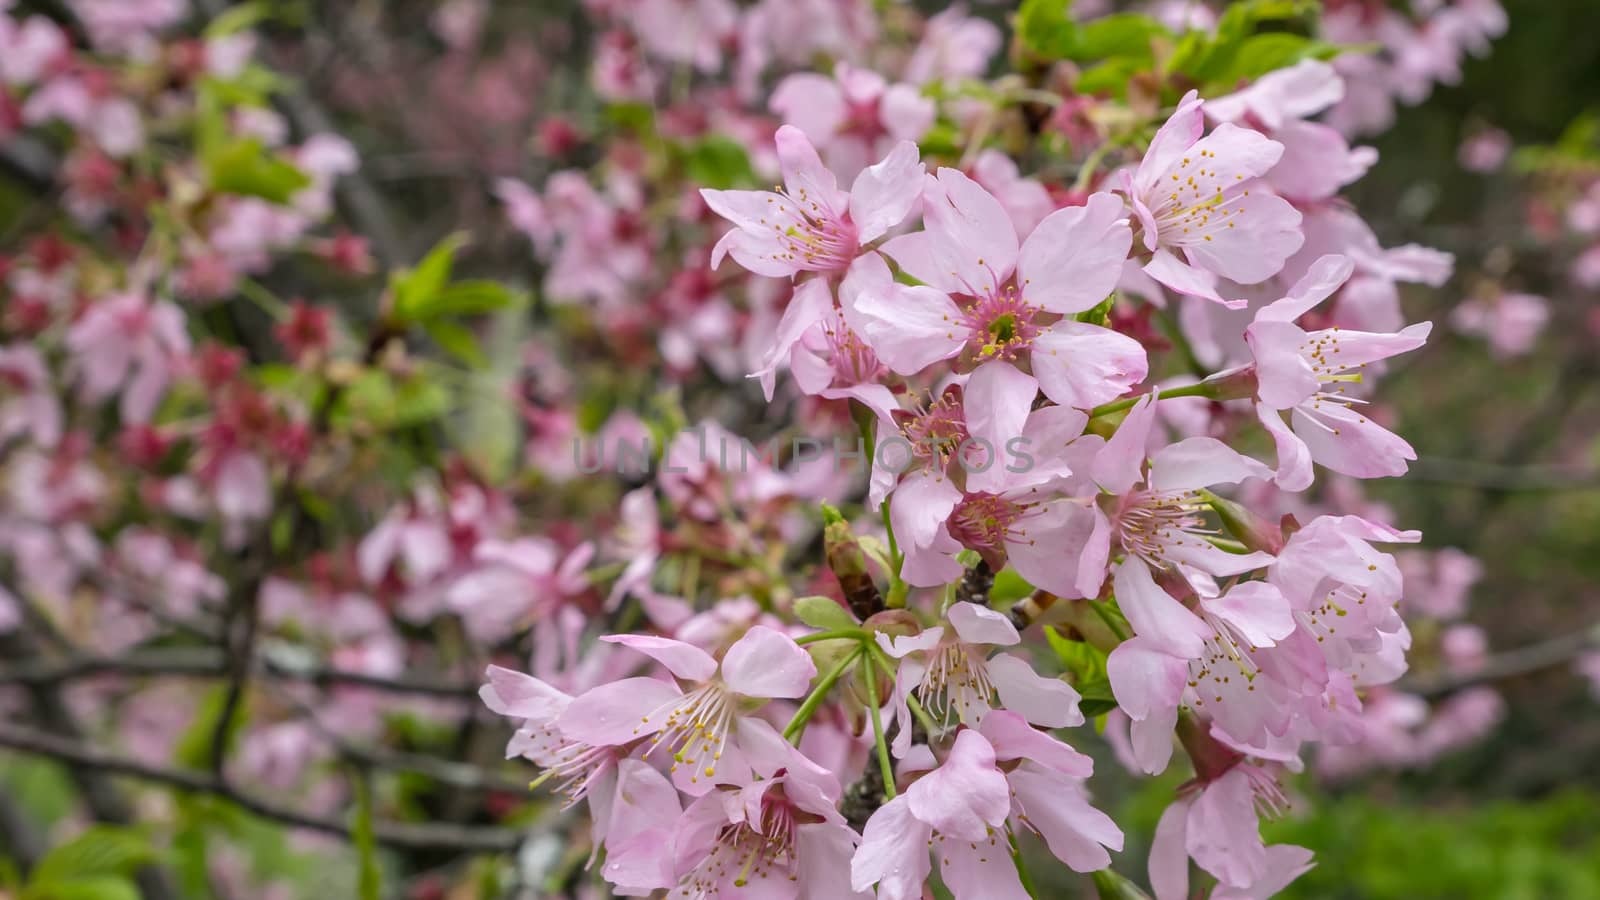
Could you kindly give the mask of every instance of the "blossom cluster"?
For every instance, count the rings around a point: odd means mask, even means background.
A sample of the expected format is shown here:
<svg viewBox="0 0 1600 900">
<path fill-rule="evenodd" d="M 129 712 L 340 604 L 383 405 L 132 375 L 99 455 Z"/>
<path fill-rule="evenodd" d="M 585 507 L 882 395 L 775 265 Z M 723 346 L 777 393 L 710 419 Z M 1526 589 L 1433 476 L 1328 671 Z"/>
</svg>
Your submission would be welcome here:
<svg viewBox="0 0 1600 900">
<path fill-rule="evenodd" d="M 224 785 L 272 792 L 321 817 L 373 800 L 344 764 L 449 755 L 440 784 L 460 783 L 490 710 L 509 735 L 502 772 L 538 771 L 534 796 L 490 780 L 474 816 L 512 823 L 554 791 L 577 863 L 557 873 L 531 836 L 507 868 L 535 890 L 588 877 L 620 895 L 922 898 L 935 880 L 958 899 L 1038 896 L 1026 863 L 1048 856 L 1115 897 L 1144 881 L 1157 899 L 1269 897 L 1312 866 L 1312 849 L 1265 842 L 1260 823 L 1283 813 L 1306 764 L 1328 778 L 1423 763 L 1481 736 L 1502 714 L 1492 690 L 1462 692 L 1434 709 L 1399 681 L 1415 655 L 1467 674 L 1483 661 L 1485 636 L 1460 620 L 1478 563 L 1454 551 L 1394 550 L 1421 539 L 1361 492 L 1363 480 L 1404 475 L 1416 457 L 1379 388 L 1387 369 L 1430 339 L 1429 322 L 1407 323 L 1401 293 L 1449 282 L 1453 257 L 1421 245 L 1385 246 L 1342 192 L 1378 162 L 1357 136 L 1381 129 L 1505 28 L 1493 0 L 1417 3 L 1417 16 L 1334 2 L 1321 20 L 1289 4 L 1153 4 L 1136 15 L 1030 0 L 1007 29 L 958 4 L 929 17 L 857 0 L 585 0 L 595 43 L 585 89 L 604 115 L 541 106 L 547 75 L 526 42 L 489 40 L 490 3 L 450 0 L 428 20 L 460 128 L 431 128 L 430 149 L 469 155 L 508 226 L 482 243 L 446 235 L 428 252 L 347 228 L 366 160 L 324 120 L 295 115 L 246 15 L 183 38 L 184 0 L 69 0 L 72 22 L 19 14 L 0 0 L 0 147 L 8 164 L 43 150 L 61 214 L 0 246 L 0 641 L 46 628 L 98 662 L 214 648 L 222 685 L 91 676 L 64 695 L 86 730 L 145 765 L 210 766 Z M 1126 838 L 1092 776 L 1112 761 L 1141 776 L 1182 770 L 1145 861 L 1120 858 Z M 1454 309 L 1450 324 L 1508 356 L 1526 352 L 1543 324 L 1535 297 L 1487 290 Z M 379 808 L 403 813 L 457 805 L 451 791 L 377 779 Z M 0 717 L 38 718 L 37 698 L 0 682 Z M 789 451 L 793 438 L 852 448 L 856 466 Z M 228 883 L 252 878 L 199 840 L 201 866 Z M 498 248 L 534 285 L 479 278 Z M 339 78 L 352 106 L 374 102 L 387 81 Z M 533 123 L 538 165 L 511 175 Z M 184 835 L 215 824 L 179 803 Z M 1293 53 L 1247 52 L 1261 38 Z"/>
</svg>

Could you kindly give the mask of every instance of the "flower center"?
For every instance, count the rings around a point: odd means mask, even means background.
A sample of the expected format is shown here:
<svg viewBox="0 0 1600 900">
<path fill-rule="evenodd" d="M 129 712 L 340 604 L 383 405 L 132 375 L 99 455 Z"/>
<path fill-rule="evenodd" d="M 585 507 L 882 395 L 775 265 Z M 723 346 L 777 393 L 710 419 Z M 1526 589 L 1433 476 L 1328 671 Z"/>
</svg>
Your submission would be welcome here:
<svg viewBox="0 0 1600 900">
<path fill-rule="evenodd" d="M 833 369 L 835 386 L 848 386 L 874 382 L 885 373 L 886 369 L 873 350 L 850 329 L 837 312 L 823 329 L 828 343 L 829 357 Z"/>
<path fill-rule="evenodd" d="M 950 520 L 952 536 L 971 549 L 999 549 L 1007 539 L 1026 539 L 1026 530 L 1013 531 L 1013 525 L 1025 515 L 1030 506 L 991 494 L 979 494 L 966 497 L 957 507 Z"/>
<path fill-rule="evenodd" d="M 1042 310 L 1027 303 L 1015 285 L 1008 285 L 999 292 L 979 298 L 966 311 L 963 321 L 969 332 L 968 347 L 980 359 L 1011 360 L 1028 347 L 1043 330 L 1034 320 Z"/>
<path fill-rule="evenodd" d="M 845 269 L 854 260 L 859 244 L 855 227 L 846 215 L 835 212 L 810 196 L 805 188 L 800 189 L 796 197 L 783 188 L 775 188 L 776 197 L 768 197 L 769 215 L 760 222 L 772 228 L 783 251 L 773 255 L 776 260 L 810 271 L 835 271 Z"/>
<path fill-rule="evenodd" d="M 796 819 L 793 807 L 783 795 L 781 787 L 773 787 L 762 796 L 760 822 L 747 821 L 722 826 L 709 853 L 680 882 L 679 889 L 672 897 L 704 898 L 718 896 L 725 888 L 743 889 L 753 881 L 777 876 L 792 882 L 798 878 L 798 860 L 796 852 Z"/>
<path fill-rule="evenodd" d="M 524 754 L 546 769 L 529 787 L 535 788 L 547 781 L 556 780 L 554 791 L 564 796 L 563 810 L 570 808 L 586 796 L 602 775 L 609 771 L 615 763 L 616 755 L 610 747 L 595 746 L 566 739 L 552 721 L 531 731 L 532 744 Z"/>
<path fill-rule="evenodd" d="M 955 718 L 961 721 L 970 721 L 988 711 L 994 688 L 987 672 L 985 661 L 981 656 L 970 652 L 966 644 L 950 640 L 936 649 L 918 688 L 918 694 L 927 711 L 944 721 Z"/>
<path fill-rule="evenodd" d="M 700 777 L 712 778 L 736 717 L 736 700 L 720 682 L 712 681 L 664 705 L 643 718 L 642 727 L 657 722 L 662 723 L 652 740 L 646 756 L 663 746 L 673 753 L 671 771 L 676 771 L 680 765 L 689 767 L 691 783 L 697 783 Z"/>
<path fill-rule="evenodd" d="M 1115 522 L 1121 543 L 1125 551 L 1140 558 L 1152 567 L 1164 570 L 1170 568 L 1169 551 L 1188 544 L 1211 546 L 1204 536 L 1217 532 L 1206 527 L 1200 511 L 1205 508 L 1198 491 L 1162 492 L 1145 490 L 1132 493 L 1116 513 Z"/>
<path fill-rule="evenodd" d="M 952 394 L 946 394 L 930 404 L 920 413 L 902 425 L 902 433 L 911 446 L 915 458 L 942 466 L 969 438 L 962 401 Z"/>
<path fill-rule="evenodd" d="M 1178 245 L 1213 240 L 1212 234 L 1221 227 L 1235 228 L 1234 220 L 1243 213 L 1237 202 L 1250 194 L 1248 190 L 1238 191 L 1233 188 L 1243 177 L 1236 175 L 1233 183 L 1226 183 L 1215 169 L 1206 169 L 1207 164 L 1215 166 L 1215 154 L 1203 149 L 1197 157 L 1184 157 L 1177 169 L 1169 174 L 1170 182 L 1153 189 L 1160 201 L 1152 211 L 1157 221 L 1161 240 L 1165 243 Z"/>
</svg>

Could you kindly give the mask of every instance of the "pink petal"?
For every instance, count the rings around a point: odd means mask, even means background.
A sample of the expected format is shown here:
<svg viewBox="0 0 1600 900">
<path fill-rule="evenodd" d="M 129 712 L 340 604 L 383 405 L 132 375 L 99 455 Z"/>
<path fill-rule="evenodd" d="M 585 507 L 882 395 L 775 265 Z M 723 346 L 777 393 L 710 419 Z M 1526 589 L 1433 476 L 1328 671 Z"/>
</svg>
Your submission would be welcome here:
<svg viewBox="0 0 1600 900">
<path fill-rule="evenodd" d="M 856 227 L 859 243 L 866 244 L 877 239 L 904 220 L 918 201 L 925 176 L 925 165 L 919 161 L 918 147 L 909 141 L 900 141 L 883 160 L 863 170 L 856 178 L 851 187 L 849 205 L 850 218 Z"/>
<path fill-rule="evenodd" d="M 485 671 L 489 682 L 480 689 L 479 696 L 491 710 L 503 716 L 546 722 L 556 717 L 573 700 L 571 696 L 532 676 L 492 665 Z"/>
<path fill-rule="evenodd" d="M 769 108 L 787 124 L 799 128 L 811 142 L 826 144 L 848 117 L 849 112 L 837 82 L 832 78 L 814 72 L 804 72 L 786 76 L 775 88 L 769 100 Z"/>
<path fill-rule="evenodd" d="M 986 662 L 990 678 L 1005 708 L 1019 713 L 1033 724 L 1053 728 L 1083 725 L 1084 717 L 1078 705 L 1081 698 L 1077 691 L 1060 679 L 1041 676 L 1022 658 L 1001 652 Z"/>
<path fill-rule="evenodd" d="M 1030 900 L 1030 895 L 1022 886 L 1003 832 L 996 831 L 973 841 L 947 841 L 937 847 L 943 881 L 956 900 Z"/>
<path fill-rule="evenodd" d="M 1145 193 L 1155 181 L 1164 175 L 1203 134 L 1205 125 L 1203 102 L 1198 97 L 1197 91 L 1191 90 L 1182 99 L 1176 110 L 1154 135 L 1134 177 L 1134 183 L 1140 193 Z"/>
<path fill-rule="evenodd" d="M 912 815 L 908 794 L 901 794 L 874 812 L 865 825 L 861 841 L 851 861 L 851 888 L 864 892 L 876 883 L 880 900 L 919 900 L 923 895 L 923 885 L 931 869 L 927 843 L 931 835 L 931 828 Z"/>
<path fill-rule="evenodd" d="M 1114 586 L 1119 606 L 1139 636 L 1150 639 L 1156 647 L 1184 659 L 1196 659 L 1202 654 L 1205 640 L 1212 636 L 1212 630 L 1196 615 L 1157 584 L 1142 560 L 1131 557 L 1118 566 L 1114 578 Z"/>
<path fill-rule="evenodd" d="M 963 293 L 978 295 L 993 293 L 1013 273 L 1018 255 L 1017 238 L 1009 217 L 998 200 L 960 171 L 941 167 L 935 176 L 929 178 L 924 189 L 923 212 L 934 262 L 941 272 L 954 273 Z"/>
<path fill-rule="evenodd" d="M 1260 834 L 1249 777 L 1242 768 L 1235 766 L 1203 790 L 1190 808 L 1185 831 L 1185 842 L 1188 852 L 1201 867 L 1225 884 L 1235 887 L 1247 887 L 1264 875 L 1266 868 L 1266 853 Z"/>
<path fill-rule="evenodd" d="M 1026 518 L 1026 537 L 1008 537 L 1005 544 L 1009 564 L 1030 584 L 1061 597 L 1081 597 L 1080 582 L 1092 581 L 1094 590 L 1104 578 L 1104 558 L 1097 553 L 1101 548 L 1096 540 L 1097 519 L 1093 511 L 1069 498 L 1048 502 L 1035 507 Z"/>
<path fill-rule="evenodd" d="M 1350 277 L 1354 265 L 1348 257 L 1336 254 L 1330 254 L 1319 257 L 1283 298 L 1263 308 L 1257 316 L 1258 321 L 1292 322 L 1330 296 Z"/>
<path fill-rule="evenodd" d="M 943 764 L 914 783 L 905 793 L 913 816 L 949 837 L 969 841 L 987 841 L 990 829 L 1001 827 L 1011 806 L 1006 778 L 995 767 L 995 753 L 987 740 L 978 731 L 966 729 L 961 731 Z"/>
<path fill-rule="evenodd" d="M 1020 637 L 1015 627 L 1006 615 L 975 603 L 959 602 L 952 605 L 947 613 L 947 617 L 960 639 L 966 643 L 1010 646 L 1020 642 Z"/>
<path fill-rule="evenodd" d="M 968 379 L 963 396 L 963 407 L 973 452 L 982 456 L 966 460 L 967 491 L 1001 493 L 1008 478 L 1006 451 L 1010 441 L 1022 435 L 1039 386 L 1034 377 L 1020 371 L 1008 362 L 992 361 L 980 366 Z"/>
<path fill-rule="evenodd" d="M 838 189 L 835 176 L 822 162 L 811 142 L 801 130 L 790 125 L 783 125 L 776 131 L 774 139 L 788 195 L 794 203 L 804 206 L 814 203 L 820 206 L 826 218 L 840 218 L 848 209 L 848 196 Z"/>
<path fill-rule="evenodd" d="M 623 645 L 646 655 L 663 665 L 676 676 L 686 681 L 701 682 L 709 679 L 717 670 L 717 663 L 712 657 L 699 647 L 680 641 L 656 636 L 629 634 L 603 635 L 599 640 Z"/>
<path fill-rule="evenodd" d="M 801 862 L 796 900 L 871 900 L 872 894 L 865 890 L 855 890 L 852 886 L 851 860 L 860 839 L 849 826 L 837 824 L 800 824 L 795 830 L 795 854 Z"/>
<path fill-rule="evenodd" d="M 1365 416 L 1341 405 L 1327 403 L 1316 410 L 1316 420 L 1311 419 L 1298 406 L 1291 415 L 1294 433 L 1307 445 L 1314 460 L 1332 470 L 1356 478 L 1392 477 L 1405 474 L 1408 468 L 1407 461 L 1416 459 L 1415 451 L 1406 441 Z"/>
<path fill-rule="evenodd" d="M 1031 726 L 1018 712 L 1010 710 L 995 710 L 985 717 L 979 730 L 991 743 L 998 761 L 1028 760 L 1063 774 L 1078 778 L 1089 778 L 1093 771 L 1093 760 L 1070 746 Z"/>
<path fill-rule="evenodd" d="M 1276 587 L 1264 581 L 1252 581 L 1239 584 L 1220 597 L 1203 599 L 1200 605 L 1207 611 L 1231 625 L 1254 647 L 1271 647 L 1294 631 L 1296 623 L 1288 603 Z"/>
<path fill-rule="evenodd" d="M 797 698 L 805 695 L 817 671 L 811 656 L 786 635 L 766 626 L 758 625 L 751 628 L 729 648 L 722 661 L 721 670 L 723 678 L 730 689 L 744 696 L 766 698 Z"/>
<path fill-rule="evenodd" d="M 1052 325 L 1035 339 L 1030 355 L 1031 366 L 1046 396 L 1060 405 L 1086 410 L 1120 397 L 1145 379 L 1148 373 L 1148 359 L 1143 346 L 1132 338 L 1109 329 L 1068 319 Z"/>
<path fill-rule="evenodd" d="M 833 311 L 832 293 L 825 279 L 813 277 L 797 287 L 774 332 L 763 361 L 763 368 L 751 374 L 759 378 L 766 400 L 770 402 L 773 396 L 776 370 L 789 356 L 794 346 L 808 329 Z"/>
<path fill-rule="evenodd" d="M 953 557 L 961 548 L 949 535 L 945 523 L 963 495 L 946 478 L 917 472 L 899 485 L 890 501 L 891 525 L 906 555 L 901 575 L 916 586 L 935 586 L 959 578 L 965 570 Z"/>
<path fill-rule="evenodd" d="M 1053 312 L 1069 315 L 1085 311 L 1102 302 L 1114 290 L 1133 239 L 1126 217 L 1126 207 L 1118 197 L 1104 192 L 1089 196 L 1086 205 L 1059 209 L 1042 220 L 1021 246 L 1017 267 L 1018 283 L 1027 301 Z"/>
<path fill-rule="evenodd" d="M 1274 481 L 1281 490 L 1292 492 L 1302 491 L 1311 486 L 1314 477 L 1310 449 L 1283 421 L 1278 411 L 1258 405 L 1256 409 L 1258 418 L 1274 441 L 1277 459 L 1277 468 Z"/>
<path fill-rule="evenodd" d="M 1263 405 L 1274 410 L 1287 409 L 1316 394 L 1322 386 L 1311 363 L 1301 349 L 1307 341 L 1307 333 L 1289 322 L 1258 319 L 1246 329 L 1245 337 L 1254 358 L 1257 377 L 1257 396 Z"/>
<path fill-rule="evenodd" d="M 1120 644 L 1113 649 L 1107 660 L 1107 675 L 1120 708 L 1133 720 L 1149 719 L 1158 711 L 1170 708 L 1175 710 L 1182 696 L 1188 672 L 1186 661 L 1171 655 L 1147 638 L 1136 636 Z"/>
<path fill-rule="evenodd" d="M 1038 830 L 1055 856 L 1076 872 L 1091 872 L 1110 866 L 1110 857 L 1105 848 L 1120 850 L 1123 845 L 1123 834 L 1110 817 L 1088 804 L 1077 786 L 1060 777 L 1036 771 L 1025 765 L 1010 775 L 1009 780 L 1026 810 L 1029 825 Z"/>
<path fill-rule="evenodd" d="M 1210 486 L 1235 484 L 1253 478 L 1270 478 L 1273 471 L 1264 464 L 1241 454 L 1214 438 L 1206 437 L 1192 437 L 1166 447 L 1156 453 L 1150 460 L 1148 483 L 1151 489 L 1159 491 L 1186 491 Z"/>
<path fill-rule="evenodd" d="M 1225 224 L 1220 220 L 1213 222 L 1208 234 L 1213 240 L 1199 240 L 1185 244 L 1185 251 L 1191 263 L 1243 285 L 1256 284 L 1276 274 L 1305 241 L 1300 226 L 1302 215 L 1289 202 L 1262 188 L 1257 188 L 1231 202 L 1232 213 Z M 1161 280 L 1153 271 L 1151 276 Z"/>
<path fill-rule="evenodd" d="M 1198 297 L 1219 303 L 1229 308 L 1242 308 L 1248 305 L 1247 300 L 1227 300 L 1218 295 L 1216 274 L 1192 265 L 1166 249 L 1157 249 L 1150 262 L 1143 267 L 1144 273 L 1164 286 L 1181 294 Z"/>
<path fill-rule="evenodd" d="M 1162 814 L 1155 829 L 1148 862 L 1148 873 L 1156 900 L 1187 900 L 1189 893 L 1189 856 L 1186 845 L 1186 829 L 1190 803 L 1184 799 L 1172 803 Z"/>
<path fill-rule="evenodd" d="M 892 658 L 902 658 L 913 652 L 927 651 L 933 649 L 943 637 L 944 629 L 940 626 L 933 626 L 913 635 L 899 635 L 891 636 L 878 631 L 874 636 L 876 641 Z"/>
<path fill-rule="evenodd" d="M 1156 397 L 1150 393 L 1135 403 L 1121 424 L 1095 457 L 1091 466 L 1091 475 L 1101 488 L 1113 494 L 1124 494 L 1140 481 L 1151 428 L 1154 422 Z"/>
<path fill-rule="evenodd" d="M 666 714 L 652 715 L 682 695 L 672 683 L 657 679 L 640 677 L 623 679 L 594 688 L 576 697 L 556 721 L 561 732 L 567 738 L 596 746 L 616 746 L 625 744 L 658 730 L 665 722 Z"/>
</svg>

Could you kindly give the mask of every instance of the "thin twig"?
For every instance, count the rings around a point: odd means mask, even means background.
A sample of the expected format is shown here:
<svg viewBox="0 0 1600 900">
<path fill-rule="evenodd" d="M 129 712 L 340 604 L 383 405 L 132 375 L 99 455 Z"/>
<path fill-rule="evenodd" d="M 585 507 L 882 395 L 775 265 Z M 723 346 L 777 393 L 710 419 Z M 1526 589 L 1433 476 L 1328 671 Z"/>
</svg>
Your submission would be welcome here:
<svg viewBox="0 0 1600 900">
<path fill-rule="evenodd" d="M 155 767 L 87 746 L 76 741 L 11 724 L 0 724 L 0 746 L 65 762 L 84 770 L 125 776 L 224 799 L 261 818 L 350 840 L 352 830 L 341 820 L 316 817 L 271 802 L 239 790 L 209 774 L 193 771 Z M 496 827 L 389 822 L 374 822 L 376 841 L 396 849 L 499 853 L 513 851 L 522 843 L 520 831 Z"/>
<path fill-rule="evenodd" d="M 227 675 L 230 671 L 220 650 L 213 648 L 184 648 L 166 650 L 142 651 L 119 657 L 78 656 L 59 661 L 12 664 L 0 668 L 0 683 L 51 684 L 102 675 L 211 678 Z M 273 680 L 308 683 L 323 686 L 363 687 L 387 693 L 466 699 L 475 697 L 479 688 L 477 684 L 444 682 L 424 677 L 384 677 L 361 672 L 298 664 L 273 659 L 270 654 L 254 661 L 253 671 Z"/>
<path fill-rule="evenodd" d="M 1475 685 L 1504 680 L 1566 665 L 1584 653 L 1600 648 L 1600 625 L 1515 649 L 1493 654 L 1480 666 L 1470 671 L 1429 677 L 1404 678 L 1396 685 L 1396 689 L 1430 698 L 1444 695 Z"/>
</svg>

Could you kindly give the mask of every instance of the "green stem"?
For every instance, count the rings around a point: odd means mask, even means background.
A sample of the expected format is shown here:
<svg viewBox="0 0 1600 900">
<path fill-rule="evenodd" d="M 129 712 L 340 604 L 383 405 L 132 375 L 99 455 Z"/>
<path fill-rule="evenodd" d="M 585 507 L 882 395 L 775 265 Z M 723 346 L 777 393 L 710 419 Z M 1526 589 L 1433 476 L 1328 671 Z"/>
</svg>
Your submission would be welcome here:
<svg viewBox="0 0 1600 900">
<path fill-rule="evenodd" d="M 1108 140 L 1095 149 L 1085 160 L 1077 175 L 1073 188 L 1074 192 L 1081 192 L 1087 189 L 1096 171 L 1106 155 L 1114 147 L 1113 142 Z"/>
<path fill-rule="evenodd" d="M 855 663 L 860 654 L 858 650 L 845 656 L 822 676 L 783 731 L 783 738 L 792 742 L 801 734 L 810 718 L 825 700 L 826 696 L 833 686 L 850 666 Z"/>
<path fill-rule="evenodd" d="M 880 768 L 883 780 L 885 797 L 892 800 L 896 795 L 893 768 L 890 758 L 888 744 L 881 720 L 876 678 L 876 666 L 868 664 L 862 668 L 865 684 L 869 699 L 867 704 L 874 731 L 874 739 Z"/>
<path fill-rule="evenodd" d="M 1212 387 L 1203 381 L 1195 384 L 1166 389 L 1157 394 L 1158 399 L 1166 399 L 1195 396 L 1209 396 Z M 1121 399 L 1097 406 L 1090 411 L 1091 418 L 1112 414 L 1132 407 L 1149 394 L 1143 394 Z"/>
<path fill-rule="evenodd" d="M 908 707 L 921 724 L 928 735 L 932 736 L 940 730 L 937 725 L 915 697 L 907 693 L 906 700 Z M 872 658 L 891 680 L 897 678 L 897 670 L 892 661 L 881 647 L 875 643 L 870 646 Z"/>
<path fill-rule="evenodd" d="M 264 286 L 249 278 L 241 278 L 237 284 L 237 289 L 240 294 L 253 302 L 277 322 L 287 321 L 291 314 L 289 306 Z"/>
<path fill-rule="evenodd" d="M 795 643 L 802 645 L 828 640 L 849 638 L 863 641 L 869 638 L 868 632 L 859 628 L 850 627 L 821 631 L 807 634 L 795 639 Z"/>
<path fill-rule="evenodd" d="M 1040 896 L 1035 886 L 1027 868 L 1016 837 L 1015 833 L 1008 833 L 1008 839 L 1014 864 L 1023 888 L 1030 898 L 1036 898 Z"/>
<path fill-rule="evenodd" d="M 1129 637 L 1118 622 L 1112 617 L 1102 601 L 1094 600 L 1089 600 L 1090 607 L 1107 627 L 1113 632 L 1120 641 L 1126 641 Z"/>
</svg>

